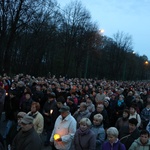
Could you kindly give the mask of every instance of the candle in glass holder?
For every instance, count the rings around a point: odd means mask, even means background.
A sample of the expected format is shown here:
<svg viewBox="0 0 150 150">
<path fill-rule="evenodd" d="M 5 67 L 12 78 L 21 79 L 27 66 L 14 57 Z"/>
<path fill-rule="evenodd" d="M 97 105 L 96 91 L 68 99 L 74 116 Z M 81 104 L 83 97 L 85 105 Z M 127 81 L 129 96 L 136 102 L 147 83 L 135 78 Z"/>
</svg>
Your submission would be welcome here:
<svg viewBox="0 0 150 150">
<path fill-rule="evenodd" d="M 55 134 L 54 136 L 54 140 L 58 140 L 60 137 L 60 135 L 59 134 Z"/>
</svg>

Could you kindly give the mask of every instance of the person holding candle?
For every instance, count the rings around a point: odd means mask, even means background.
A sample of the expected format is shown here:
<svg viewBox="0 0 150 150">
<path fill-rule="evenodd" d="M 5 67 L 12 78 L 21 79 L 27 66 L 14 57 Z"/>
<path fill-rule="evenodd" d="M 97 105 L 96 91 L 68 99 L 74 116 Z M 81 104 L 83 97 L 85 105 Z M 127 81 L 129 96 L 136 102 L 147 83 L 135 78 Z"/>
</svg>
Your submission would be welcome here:
<svg viewBox="0 0 150 150">
<path fill-rule="evenodd" d="M 60 114 L 58 110 L 59 110 L 57 106 L 57 103 L 55 97 L 56 99 L 56 96 L 54 92 L 52 92 L 47 95 L 48 99 L 45 103 L 43 108 L 44 124 L 45 129 L 47 136 L 46 134 L 46 139 L 44 145 L 47 146 L 49 145 L 49 140 L 51 136 L 54 126 L 55 122 L 57 118 Z"/>
<path fill-rule="evenodd" d="M 77 125 L 76 121 L 73 116 L 72 116 L 70 112 L 70 108 L 69 107 L 64 105 L 64 106 L 61 107 L 59 111 L 60 111 L 61 114 L 60 115 L 56 120 L 54 127 L 54 129 L 51 136 L 50 141 L 51 145 L 53 145 L 54 143 L 54 145 L 53 149 L 58 150 L 69 150 L 71 147 L 72 141 L 74 137 L 74 135 L 76 131 L 76 125 Z"/>
</svg>

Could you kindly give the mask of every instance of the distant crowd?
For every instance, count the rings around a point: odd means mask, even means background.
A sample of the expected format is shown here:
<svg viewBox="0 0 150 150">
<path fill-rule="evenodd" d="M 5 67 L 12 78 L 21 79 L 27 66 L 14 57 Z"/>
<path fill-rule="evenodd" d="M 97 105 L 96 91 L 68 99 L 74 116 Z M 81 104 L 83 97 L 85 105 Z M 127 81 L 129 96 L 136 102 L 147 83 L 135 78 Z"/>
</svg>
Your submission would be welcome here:
<svg viewBox="0 0 150 150">
<path fill-rule="evenodd" d="M 29 75 L 20 74 L 10 77 L 5 74 L 0 77 L 0 118 L 3 112 L 5 113 L 5 120 L 0 119 L 0 122 L 7 121 L 4 133 L 0 137 L 0 149 L 17 150 L 29 150 L 33 149 L 40 150 L 42 149 L 42 143 L 45 146 L 51 146 L 52 150 L 129 150 L 150 150 L 150 140 L 149 136 L 150 132 L 150 82 L 142 81 L 120 81 L 101 79 L 103 80 L 94 79 L 74 78 L 58 77 L 60 78 L 52 77 L 36 77 Z M 43 142 L 42 134 L 46 134 L 46 138 Z"/>
</svg>

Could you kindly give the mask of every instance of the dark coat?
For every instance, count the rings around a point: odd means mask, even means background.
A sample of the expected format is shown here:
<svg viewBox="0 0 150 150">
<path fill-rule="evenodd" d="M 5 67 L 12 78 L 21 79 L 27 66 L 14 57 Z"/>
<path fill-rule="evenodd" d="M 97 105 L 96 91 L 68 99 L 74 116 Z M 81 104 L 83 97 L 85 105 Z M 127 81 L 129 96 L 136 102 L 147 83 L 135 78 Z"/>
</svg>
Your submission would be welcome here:
<svg viewBox="0 0 150 150">
<path fill-rule="evenodd" d="M 106 110 L 105 109 L 100 113 L 103 117 L 103 121 L 104 129 L 107 129 L 109 126 L 109 120 L 108 115 Z M 96 109 L 94 112 L 92 112 L 89 119 L 91 120 L 92 123 L 93 121 L 94 115 L 99 114 L 99 111 L 98 113 Z"/>
<path fill-rule="evenodd" d="M 84 133 L 80 131 L 82 130 L 78 129 L 75 134 L 74 139 L 74 150 L 95 150 L 96 148 L 96 137 L 93 131 L 89 129 L 85 132 Z"/>
<path fill-rule="evenodd" d="M 31 128 L 31 129 L 25 132 L 22 131 L 22 130 L 18 133 L 14 139 L 13 143 L 12 144 L 12 149 L 10 150 L 42 150 L 42 142 L 39 136 L 34 129 L 35 128 Z"/>
<path fill-rule="evenodd" d="M 127 126 L 125 126 L 121 128 L 119 132 L 120 141 L 125 145 L 127 150 L 128 150 L 131 145 L 134 141 L 135 140 L 138 138 L 139 138 L 140 134 L 139 130 L 137 128 L 131 133 L 129 133 L 129 127 Z"/>
<path fill-rule="evenodd" d="M 59 108 L 58 108 L 55 100 L 54 100 L 50 102 L 46 101 L 43 107 L 43 114 L 44 118 L 44 123 L 46 130 L 52 131 L 54 127 L 55 122 L 58 116 L 60 115 Z M 48 113 L 49 115 L 50 116 L 46 116 L 44 113 Z M 54 111 L 50 114 L 50 111 L 52 110 Z"/>
</svg>

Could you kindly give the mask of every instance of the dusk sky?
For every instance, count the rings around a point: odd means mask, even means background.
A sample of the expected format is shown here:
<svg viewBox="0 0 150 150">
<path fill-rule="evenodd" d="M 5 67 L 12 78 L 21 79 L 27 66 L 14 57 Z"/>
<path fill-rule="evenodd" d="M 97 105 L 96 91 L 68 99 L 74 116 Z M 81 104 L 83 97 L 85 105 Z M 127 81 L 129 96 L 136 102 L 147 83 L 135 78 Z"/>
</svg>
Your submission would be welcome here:
<svg viewBox="0 0 150 150">
<path fill-rule="evenodd" d="M 104 35 L 105 35 L 112 38 L 114 34 L 115 34 L 119 31 L 132 36 L 133 44 L 133 51 L 141 56 L 146 55 L 150 61 L 150 0 L 81 0 L 82 5 L 91 13 L 92 21 L 98 23 L 99 29 L 103 29 L 105 30 Z M 64 6 L 68 4 L 72 1 L 75 1 L 73 0 L 57 0 L 58 4 L 60 4 L 60 7 L 63 9 Z"/>
</svg>

